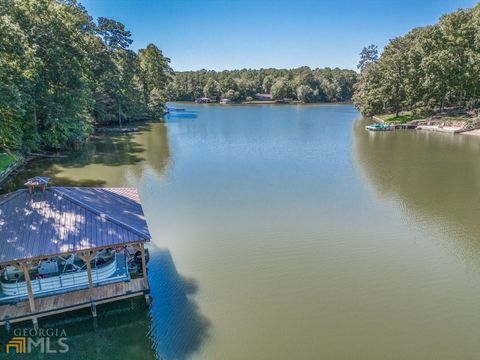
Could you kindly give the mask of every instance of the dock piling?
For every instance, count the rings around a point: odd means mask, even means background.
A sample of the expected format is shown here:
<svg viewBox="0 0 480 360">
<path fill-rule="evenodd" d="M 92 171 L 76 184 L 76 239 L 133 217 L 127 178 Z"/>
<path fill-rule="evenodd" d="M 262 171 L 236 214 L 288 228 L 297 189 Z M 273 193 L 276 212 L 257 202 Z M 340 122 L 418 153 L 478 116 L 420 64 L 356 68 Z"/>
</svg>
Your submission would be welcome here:
<svg viewBox="0 0 480 360">
<path fill-rule="evenodd" d="M 33 326 L 35 331 L 38 331 L 38 319 L 35 317 L 33 317 L 32 320 Z"/>
<path fill-rule="evenodd" d="M 92 315 L 95 319 L 97 316 L 96 303 L 93 301 L 91 301 L 91 307 Z"/>
</svg>

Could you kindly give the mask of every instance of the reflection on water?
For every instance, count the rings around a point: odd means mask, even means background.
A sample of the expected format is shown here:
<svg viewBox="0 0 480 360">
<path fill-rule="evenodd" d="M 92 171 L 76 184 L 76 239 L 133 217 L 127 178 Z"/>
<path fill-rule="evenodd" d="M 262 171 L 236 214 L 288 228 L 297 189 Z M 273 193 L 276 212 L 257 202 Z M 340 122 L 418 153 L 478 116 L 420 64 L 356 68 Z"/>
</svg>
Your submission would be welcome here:
<svg viewBox="0 0 480 360">
<path fill-rule="evenodd" d="M 118 135 L 106 134 L 98 134 L 89 141 L 84 148 L 65 159 L 42 159 L 31 162 L 13 181 L 6 185 L 2 191 L 7 192 L 22 186 L 27 178 L 40 174 L 51 177 L 53 185 L 62 186 L 137 186 L 145 172 L 152 173 L 159 178 L 163 176 L 168 166 L 171 157 L 167 129 L 164 123 L 151 123 L 143 125 L 139 133 Z"/>
<path fill-rule="evenodd" d="M 462 257 L 480 265 L 480 222 L 478 216 L 480 212 L 480 138 L 475 136 L 446 134 L 423 131 L 365 132 L 364 127 L 369 121 L 359 121 L 354 124 L 355 153 L 358 166 L 375 192 L 381 197 L 401 206 L 405 215 L 420 226 L 427 227 L 429 231 L 447 232 L 449 236 L 446 245 L 450 245 Z"/>
</svg>

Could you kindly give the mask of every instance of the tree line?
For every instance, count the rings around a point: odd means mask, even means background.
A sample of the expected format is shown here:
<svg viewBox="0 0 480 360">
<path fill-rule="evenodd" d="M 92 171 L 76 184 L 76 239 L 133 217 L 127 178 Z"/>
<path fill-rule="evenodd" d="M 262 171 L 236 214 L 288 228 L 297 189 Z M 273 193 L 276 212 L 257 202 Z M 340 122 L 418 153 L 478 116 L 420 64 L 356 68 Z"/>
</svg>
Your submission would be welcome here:
<svg viewBox="0 0 480 360">
<path fill-rule="evenodd" d="M 462 9 L 443 16 L 435 25 L 414 29 L 404 36 L 391 40 L 379 58 L 376 46 L 372 45 L 362 50 L 359 66 L 361 73 L 355 86 L 354 103 L 361 112 L 367 116 L 384 113 L 394 113 L 398 116 L 401 111 L 410 111 L 420 114 L 430 114 L 438 111 L 442 112 L 447 108 L 477 109 L 479 105 L 480 85 L 480 4 L 470 9 Z"/>
<path fill-rule="evenodd" d="M 206 97 L 217 100 L 223 98 L 236 102 L 254 99 L 256 93 L 264 93 L 271 94 L 274 100 L 280 100 L 288 98 L 305 102 L 334 102 L 351 100 L 353 93 L 353 87 L 358 76 L 355 71 L 336 68 L 311 69 L 307 66 L 289 70 L 285 69 L 261 69 L 257 70 L 247 69 L 217 72 L 208 70 L 176 72 L 173 81 L 167 85 L 167 92 L 169 100 L 186 101 L 191 101 L 201 97 Z"/>
<path fill-rule="evenodd" d="M 173 72 L 169 65 L 169 61 L 153 43 L 137 52 L 128 49 L 132 42 L 131 34 L 122 23 L 104 17 L 94 21 L 83 6 L 74 0 L 0 0 L 0 149 L 21 151 L 25 152 L 44 149 L 63 149 L 83 141 L 92 131 L 94 125 L 162 116 L 166 97 L 165 91 Z"/>
</svg>

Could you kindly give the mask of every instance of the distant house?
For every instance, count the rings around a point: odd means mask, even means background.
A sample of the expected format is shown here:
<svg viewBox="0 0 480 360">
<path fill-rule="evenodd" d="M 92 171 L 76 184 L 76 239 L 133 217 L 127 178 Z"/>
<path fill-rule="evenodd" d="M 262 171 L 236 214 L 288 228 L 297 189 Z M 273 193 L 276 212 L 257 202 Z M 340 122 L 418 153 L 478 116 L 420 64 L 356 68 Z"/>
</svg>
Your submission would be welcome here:
<svg viewBox="0 0 480 360">
<path fill-rule="evenodd" d="M 208 103 L 215 102 L 215 101 L 211 99 L 206 97 L 201 97 L 203 98 L 199 98 L 195 99 L 195 102 L 198 103 Z"/>
<path fill-rule="evenodd" d="M 259 93 L 255 94 L 255 99 L 260 100 L 272 100 L 272 95 L 270 94 L 262 93 Z"/>
</svg>

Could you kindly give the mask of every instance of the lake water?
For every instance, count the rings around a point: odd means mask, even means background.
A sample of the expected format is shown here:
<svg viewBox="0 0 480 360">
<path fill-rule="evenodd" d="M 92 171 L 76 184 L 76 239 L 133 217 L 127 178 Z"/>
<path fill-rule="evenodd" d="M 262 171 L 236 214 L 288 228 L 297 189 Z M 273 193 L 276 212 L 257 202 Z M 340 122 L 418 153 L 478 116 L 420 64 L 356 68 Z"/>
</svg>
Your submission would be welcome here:
<svg viewBox="0 0 480 360">
<path fill-rule="evenodd" d="M 153 238 L 148 272 L 154 301 L 149 309 L 141 299 L 100 307 L 96 325 L 87 310 L 72 315 L 40 320 L 40 326 L 66 329 L 71 358 L 124 359 L 455 359 L 478 359 L 480 352 L 480 138 L 409 130 L 377 133 L 365 132 L 366 123 L 352 105 L 274 106 L 175 105 L 198 111 L 198 119 L 171 119 L 166 123 L 147 123 L 137 135 L 95 137 L 84 150 L 67 159 L 39 161 L 20 173 L 8 189 L 12 190 L 32 175 L 47 174 L 56 185 L 95 186 L 137 186 Z"/>
</svg>

